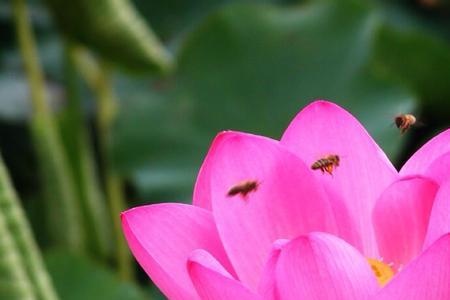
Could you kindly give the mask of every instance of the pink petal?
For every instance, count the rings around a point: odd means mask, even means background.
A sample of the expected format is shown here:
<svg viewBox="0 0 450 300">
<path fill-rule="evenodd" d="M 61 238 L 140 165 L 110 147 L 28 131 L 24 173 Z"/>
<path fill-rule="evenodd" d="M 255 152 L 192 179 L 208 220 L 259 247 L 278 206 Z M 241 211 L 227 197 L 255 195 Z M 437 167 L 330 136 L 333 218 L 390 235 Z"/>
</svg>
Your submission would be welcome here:
<svg viewBox="0 0 450 300">
<path fill-rule="evenodd" d="M 279 295 L 277 289 L 276 290 L 275 273 L 276 267 L 281 250 L 283 246 L 290 241 L 285 239 L 281 239 L 276 241 L 273 245 L 271 252 L 270 252 L 261 277 L 258 288 L 258 294 L 262 296 L 263 299 L 268 300 L 274 300 L 279 299 Z"/>
<path fill-rule="evenodd" d="M 300 299 L 317 300 L 360 300 L 367 299 L 378 290 L 378 285 L 374 275 L 366 259 L 354 248 L 342 240 L 330 235 L 322 233 L 313 233 L 306 236 L 302 236 L 290 242 L 282 248 L 276 269 L 276 280 L 280 298 L 284 300 L 296 300 Z"/>
<path fill-rule="evenodd" d="M 335 213 L 345 215 L 346 212 L 334 212 L 333 210 L 340 205 L 331 205 L 329 201 L 337 201 L 337 199 L 330 199 L 307 166 L 296 156 L 280 146 L 277 141 L 262 137 L 249 134 L 226 132 L 227 138 L 221 139 L 222 143 L 217 143 L 214 156 L 210 158 L 211 190 L 214 217 L 224 246 L 241 281 L 255 289 L 268 254 L 274 241 L 281 238 L 291 238 L 303 233 L 314 231 L 322 231 L 335 233 L 339 231 L 335 218 Z M 255 191 L 251 191 L 246 197 L 239 194 L 232 196 L 227 195 L 230 189 L 244 180 L 255 180 L 260 184 Z"/>
<path fill-rule="evenodd" d="M 434 204 L 432 208 L 427 232 L 423 249 L 426 249 L 440 237 L 450 231 L 450 177 L 449 180 L 445 181 L 440 187 L 435 199 Z"/>
<path fill-rule="evenodd" d="M 425 171 L 424 174 L 428 177 L 432 178 L 433 179 L 440 184 L 441 184 L 449 179 L 450 179 L 450 172 L 449 174 L 450 166 L 450 152 L 446 152 L 446 153 L 440 156 L 432 161 Z"/>
<path fill-rule="evenodd" d="M 210 180 L 210 176 L 209 169 L 211 158 L 214 154 L 215 150 L 217 149 L 216 145 L 221 143 L 223 139 L 228 137 L 230 135 L 224 134 L 227 132 L 223 132 L 215 137 L 211 145 L 200 169 L 197 178 L 194 188 L 193 195 L 193 205 L 201 207 L 206 209 L 211 210 L 212 206 L 211 203 Z"/>
<path fill-rule="evenodd" d="M 413 176 L 399 179 L 391 185 L 382 193 L 375 206 L 373 214 L 373 220 L 380 253 L 385 262 L 393 262 L 396 268 L 407 263 L 421 252 L 427 229 L 431 210 L 435 196 L 439 187 L 433 180 L 417 176 Z"/>
<path fill-rule="evenodd" d="M 260 299 L 260 297 L 253 293 L 230 275 L 209 253 L 203 250 L 195 250 L 189 258 L 187 267 L 189 274 L 196 289 L 202 300 L 227 300 L 231 299 L 254 300 Z"/>
<path fill-rule="evenodd" d="M 209 161 L 210 153 L 209 151 L 199 171 L 196 182 L 194 186 L 193 197 L 193 205 L 204 208 L 204 209 L 211 210 L 211 198 L 210 191 L 209 176 L 210 178 L 209 169 Z"/>
<path fill-rule="evenodd" d="M 400 171 L 400 175 L 417 174 L 423 174 L 428 168 L 432 162 L 440 156 L 450 151 L 450 130 L 446 130 L 433 138 L 420 148 L 405 164 Z"/>
<path fill-rule="evenodd" d="M 228 270 L 232 270 L 225 252 L 219 238 L 211 213 L 203 209 L 188 205 L 169 203 L 155 205 L 141 206 L 122 213 L 122 222 L 124 233 L 130 248 L 139 263 L 154 282 L 169 299 L 199 299 L 188 275 L 185 266 L 188 256 L 194 249 L 203 248 L 213 254 Z"/>
<path fill-rule="evenodd" d="M 450 234 L 445 234 L 421 255 L 409 264 L 388 283 L 379 293 L 374 299 L 381 300 L 449 300 L 450 298 Z"/>
<path fill-rule="evenodd" d="M 368 256 L 377 256 L 376 240 L 371 222 L 372 209 L 381 192 L 398 176 L 396 171 L 386 156 L 360 123 L 348 112 L 335 104 L 325 101 L 316 101 L 304 108 L 289 125 L 280 142 L 293 151 L 310 166 L 319 159 L 331 154 L 340 155 L 340 165 L 335 170 L 332 176 L 315 172 L 322 182 L 341 193 L 352 217 L 355 221 L 358 230 L 361 234 L 363 239 L 363 252 Z"/>
</svg>

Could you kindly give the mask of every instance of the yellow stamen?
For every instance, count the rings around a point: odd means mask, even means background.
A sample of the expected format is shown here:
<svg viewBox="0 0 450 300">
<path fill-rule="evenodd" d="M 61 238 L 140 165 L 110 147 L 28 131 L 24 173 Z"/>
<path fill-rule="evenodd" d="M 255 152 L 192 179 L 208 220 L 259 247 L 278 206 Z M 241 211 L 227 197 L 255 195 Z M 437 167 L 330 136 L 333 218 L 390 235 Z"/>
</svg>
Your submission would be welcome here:
<svg viewBox="0 0 450 300">
<path fill-rule="evenodd" d="M 370 258 L 367 258 L 368 261 L 375 275 L 380 286 L 384 286 L 394 275 L 394 272 L 391 267 L 387 264 L 379 260 Z"/>
</svg>

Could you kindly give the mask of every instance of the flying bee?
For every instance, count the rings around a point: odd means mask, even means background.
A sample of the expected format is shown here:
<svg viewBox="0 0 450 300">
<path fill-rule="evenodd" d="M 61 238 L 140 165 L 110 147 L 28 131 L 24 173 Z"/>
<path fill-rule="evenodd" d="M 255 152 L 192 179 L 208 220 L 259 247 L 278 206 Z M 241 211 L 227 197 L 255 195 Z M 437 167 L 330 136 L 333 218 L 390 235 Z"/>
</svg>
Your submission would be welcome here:
<svg viewBox="0 0 450 300">
<path fill-rule="evenodd" d="M 395 124 L 400 131 L 401 134 L 403 134 L 416 124 L 416 118 L 414 115 L 410 114 L 400 114 L 396 116 L 394 120 Z"/>
<path fill-rule="evenodd" d="M 255 180 L 245 180 L 231 187 L 227 193 L 227 196 L 230 197 L 240 194 L 243 198 L 246 198 L 249 193 L 252 192 L 256 191 L 259 185 L 259 183 Z"/>
<path fill-rule="evenodd" d="M 332 175 L 333 169 L 339 166 L 340 158 L 338 155 L 328 155 L 316 161 L 311 165 L 311 169 L 314 170 L 321 170 L 322 173 L 326 172 L 331 175 Z"/>
</svg>

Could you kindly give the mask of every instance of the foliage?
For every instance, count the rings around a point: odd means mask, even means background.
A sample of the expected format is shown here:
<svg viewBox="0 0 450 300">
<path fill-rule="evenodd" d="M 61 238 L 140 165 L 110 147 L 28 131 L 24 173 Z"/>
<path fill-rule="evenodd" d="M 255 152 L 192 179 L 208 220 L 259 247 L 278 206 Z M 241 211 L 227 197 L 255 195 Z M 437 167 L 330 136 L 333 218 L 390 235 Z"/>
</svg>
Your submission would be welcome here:
<svg viewBox="0 0 450 300">
<path fill-rule="evenodd" d="M 61 29 L 70 37 L 95 49 L 103 56 L 117 63 L 133 69 L 166 71 L 170 70 L 171 59 L 152 31 L 144 22 L 128 0 L 108 0 L 92 1 L 86 0 L 69 2 L 62 0 L 47 0 L 48 5 Z"/>
</svg>

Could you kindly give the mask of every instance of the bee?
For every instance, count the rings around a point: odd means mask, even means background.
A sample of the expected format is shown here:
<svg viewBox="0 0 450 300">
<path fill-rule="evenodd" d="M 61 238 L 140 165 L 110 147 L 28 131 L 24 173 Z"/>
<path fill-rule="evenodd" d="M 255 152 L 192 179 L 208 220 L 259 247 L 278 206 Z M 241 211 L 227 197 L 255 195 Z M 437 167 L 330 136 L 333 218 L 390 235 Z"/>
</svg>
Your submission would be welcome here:
<svg viewBox="0 0 450 300">
<path fill-rule="evenodd" d="M 249 193 L 257 190 L 260 183 L 254 180 L 246 180 L 241 182 L 230 188 L 228 192 L 227 191 L 227 196 L 230 197 L 240 194 L 243 198 L 246 198 Z"/>
<path fill-rule="evenodd" d="M 403 134 L 412 126 L 416 124 L 416 118 L 414 115 L 410 114 L 400 114 L 396 116 L 394 120 L 395 124 L 400 131 L 401 134 Z"/>
<path fill-rule="evenodd" d="M 340 158 L 338 155 L 328 155 L 316 161 L 311 165 L 311 170 L 316 170 L 321 169 L 322 173 L 326 172 L 331 175 L 332 175 L 333 169 L 339 166 Z"/>
</svg>

